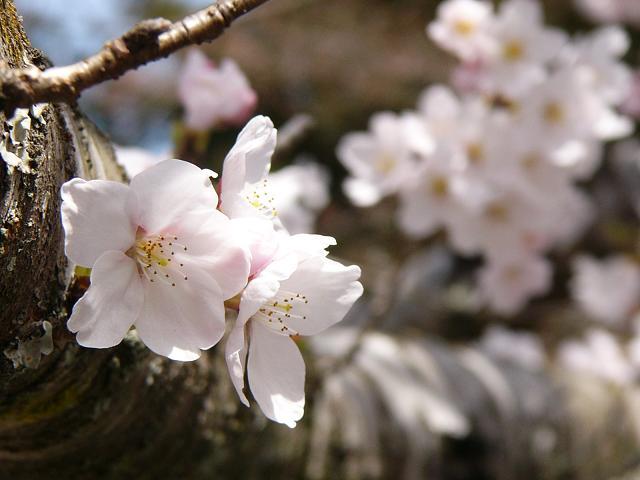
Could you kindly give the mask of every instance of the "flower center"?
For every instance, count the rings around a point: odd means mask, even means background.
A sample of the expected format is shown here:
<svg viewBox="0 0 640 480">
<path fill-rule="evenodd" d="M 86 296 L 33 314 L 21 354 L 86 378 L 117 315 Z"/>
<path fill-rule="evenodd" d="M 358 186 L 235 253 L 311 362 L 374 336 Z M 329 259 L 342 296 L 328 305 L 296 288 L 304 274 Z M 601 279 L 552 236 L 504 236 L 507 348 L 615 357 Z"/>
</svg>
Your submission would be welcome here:
<svg viewBox="0 0 640 480">
<path fill-rule="evenodd" d="M 274 198 L 268 186 L 267 179 L 264 179 L 261 183 L 253 184 L 244 190 L 244 196 L 248 203 L 261 214 L 269 218 L 273 218 L 277 216 L 277 211 L 274 205 Z"/>
<path fill-rule="evenodd" d="M 260 321 L 270 329 L 280 334 L 291 336 L 299 334 L 287 325 L 287 319 L 307 320 L 307 316 L 300 314 L 300 307 L 310 302 L 305 295 L 284 291 L 279 291 L 277 295 L 263 305 L 254 316 L 253 318 Z"/>
<path fill-rule="evenodd" d="M 138 236 L 135 245 L 126 253 L 137 262 L 139 273 L 151 283 L 157 282 L 176 287 L 176 281 L 185 281 L 189 279 L 182 269 L 185 265 L 176 258 L 176 252 L 186 252 L 188 249 L 186 245 L 178 242 L 178 236 L 164 235 L 144 236 Z"/>
<path fill-rule="evenodd" d="M 509 266 L 505 267 L 502 273 L 504 280 L 510 283 L 513 282 L 518 282 L 524 274 L 520 266 L 514 265 Z"/>
<path fill-rule="evenodd" d="M 395 168 L 396 164 L 396 159 L 391 155 L 387 153 L 383 153 L 378 157 L 376 162 L 375 167 L 378 172 L 382 174 L 388 174 Z"/>
<path fill-rule="evenodd" d="M 475 23 L 469 20 L 465 19 L 457 19 L 453 24 L 453 28 L 455 32 L 462 36 L 468 36 L 475 31 Z"/>
<path fill-rule="evenodd" d="M 443 198 L 448 196 L 449 190 L 449 183 L 446 177 L 442 176 L 436 176 L 431 179 L 428 192 L 429 194 L 439 198 Z"/>
<path fill-rule="evenodd" d="M 497 201 L 489 204 L 486 209 L 485 212 L 486 217 L 491 220 L 502 223 L 507 221 L 509 218 L 509 210 L 507 206 L 501 202 Z"/>
<path fill-rule="evenodd" d="M 532 171 L 536 169 L 541 163 L 541 159 L 539 154 L 532 152 L 522 156 L 521 163 L 525 170 Z"/>
<path fill-rule="evenodd" d="M 504 44 L 502 53 L 505 60 L 509 62 L 516 62 L 522 59 L 524 55 L 524 46 L 522 42 L 518 40 L 514 39 L 509 41 Z"/>
<path fill-rule="evenodd" d="M 485 157 L 484 153 L 484 149 L 482 144 L 478 142 L 471 142 L 467 145 L 466 150 L 467 156 L 471 164 L 478 165 L 482 163 Z"/>
<path fill-rule="evenodd" d="M 548 103 L 544 106 L 543 113 L 544 120 L 548 123 L 556 125 L 562 123 L 565 117 L 565 113 L 562 105 L 557 102 L 552 101 Z"/>
</svg>

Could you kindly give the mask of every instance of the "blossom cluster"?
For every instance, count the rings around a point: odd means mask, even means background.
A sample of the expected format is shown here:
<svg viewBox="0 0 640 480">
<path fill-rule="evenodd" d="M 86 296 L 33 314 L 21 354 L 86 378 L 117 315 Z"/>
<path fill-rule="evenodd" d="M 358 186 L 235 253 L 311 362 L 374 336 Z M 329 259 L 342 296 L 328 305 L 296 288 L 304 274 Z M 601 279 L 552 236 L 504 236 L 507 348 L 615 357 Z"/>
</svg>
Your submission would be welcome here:
<svg viewBox="0 0 640 480">
<path fill-rule="evenodd" d="M 224 160 L 222 179 L 214 185 L 217 174 L 180 160 L 163 160 L 134 175 L 129 185 L 103 180 L 72 179 L 62 186 L 62 221 L 65 232 L 65 251 L 71 262 L 91 269 L 91 286 L 75 305 L 67 325 L 82 346 L 105 349 L 120 343 L 133 325 L 141 341 L 155 352 L 175 360 L 192 361 L 223 338 L 228 319 L 231 326 L 225 347 L 230 376 L 242 402 L 249 405 L 244 392 L 245 370 L 252 395 L 267 417 L 293 427 L 303 414 L 305 365 L 296 343 L 297 337 L 315 334 L 340 321 L 362 293 L 358 266 L 345 266 L 327 257 L 327 248 L 337 242 L 331 237 L 301 233 L 291 235 L 279 220 L 274 192 L 269 183 L 270 161 L 276 145 L 276 131 L 270 119 L 260 116 L 253 118 L 240 133 L 236 143 Z"/>
<path fill-rule="evenodd" d="M 461 60 L 453 75 L 452 86 L 432 85 L 421 94 L 416 109 L 399 113 L 379 112 L 370 119 L 369 131 L 346 134 L 337 148 L 337 155 L 350 174 L 343 187 L 354 205 L 371 206 L 387 195 L 399 196 L 398 225 L 410 236 L 423 239 L 443 229 L 452 248 L 462 255 L 483 257 L 486 261 L 478 274 L 478 289 L 486 305 L 503 314 L 515 314 L 531 298 L 545 292 L 551 284 L 552 268 L 545 254 L 576 239 L 588 224 L 592 215 L 592 205 L 577 184 L 591 177 L 601 161 L 603 142 L 627 136 L 633 130 L 631 121 L 616 111 L 628 94 L 632 80 L 631 70 L 620 60 L 630 44 L 625 31 L 615 26 L 603 27 L 590 34 L 571 38 L 565 32 L 544 25 L 540 4 L 533 0 L 507 0 L 495 11 L 490 3 L 479 0 L 447 0 L 439 5 L 436 19 L 426 28 L 431 40 Z"/>
</svg>

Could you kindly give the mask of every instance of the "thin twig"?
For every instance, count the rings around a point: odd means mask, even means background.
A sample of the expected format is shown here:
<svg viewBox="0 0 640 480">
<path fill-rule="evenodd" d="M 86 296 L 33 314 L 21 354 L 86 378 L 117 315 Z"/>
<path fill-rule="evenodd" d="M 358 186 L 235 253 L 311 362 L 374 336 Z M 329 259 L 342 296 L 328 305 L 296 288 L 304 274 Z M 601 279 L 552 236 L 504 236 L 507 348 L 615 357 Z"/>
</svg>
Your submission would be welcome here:
<svg viewBox="0 0 640 480">
<path fill-rule="evenodd" d="M 83 90 L 102 82 L 119 77 L 128 71 L 167 56 L 184 47 L 213 40 L 222 34 L 235 19 L 269 0 L 220 0 L 215 4 L 186 17 L 175 23 L 163 18 L 144 20 L 120 37 L 106 43 L 98 53 L 72 65 L 50 68 L 42 71 L 34 67 L 23 69 L 12 69 L 7 65 L 0 65 L 0 109 L 9 115 L 17 108 L 26 107 L 43 102 L 61 102 L 70 103 L 76 100 Z"/>
</svg>

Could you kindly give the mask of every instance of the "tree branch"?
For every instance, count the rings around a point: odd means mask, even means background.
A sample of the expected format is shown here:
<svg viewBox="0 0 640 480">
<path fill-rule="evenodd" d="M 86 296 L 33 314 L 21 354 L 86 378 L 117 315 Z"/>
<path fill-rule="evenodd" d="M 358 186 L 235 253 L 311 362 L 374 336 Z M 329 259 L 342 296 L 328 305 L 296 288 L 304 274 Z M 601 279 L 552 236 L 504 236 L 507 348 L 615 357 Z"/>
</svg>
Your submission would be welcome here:
<svg viewBox="0 0 640 480">
<path fill-rule="evenodd" d="M 50 68 L 42 71 L 34 67 L 23 69 L 11 69 L 6 63 L 0 67 L 0 108 L 9 116 L 16 108 L 29 106 L 43 102 L 61 102 L 70 103 L 79 97 L 83 90 L 107 80 L 116 79 L 128 71 L 167 56 L 186 46 L 212 41 L 219 36 L 239 17 L 269 0 L 220 0 L 215 4 L 186 17 L 175 23 L 163 18 L 144 20 L 120 37 L 106 43 L 100 52 L 77 63 L 67 66 Z"/>
</svg>

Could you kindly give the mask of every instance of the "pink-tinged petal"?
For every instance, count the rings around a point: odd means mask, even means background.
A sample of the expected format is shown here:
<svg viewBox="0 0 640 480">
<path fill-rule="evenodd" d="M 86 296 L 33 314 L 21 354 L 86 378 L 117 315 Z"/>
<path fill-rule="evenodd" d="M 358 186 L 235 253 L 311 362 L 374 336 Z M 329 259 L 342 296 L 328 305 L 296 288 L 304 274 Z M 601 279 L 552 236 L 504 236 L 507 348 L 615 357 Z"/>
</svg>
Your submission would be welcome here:
<svg viewBox="0 0 640 480">
<path fill-rule="evenodd" d="M 187 53 L 183 68 L 178 80 L 178 96 L 185 110 L 186 122 L 187 126 L 195 130 L 206 130 L 214 125 L 217 118 L 217 102 L 211 101 L 210 94 L 217 95 L 217 83 L 218 75 L 214 63 L 198 49 L 190 49 Z"/>
<path fill-rule="evenodd" d="M 138 223 L 145 230 L 150 233 L 162 233 L 169 228 L 184 224 L 186 216 L 195 213 L 207 213 L 216 211 L 218 199 L 216 192 L 208 177 L 207 172 L 192 164 L 181 160 L 174 159 L 163 161 L 135 176 L 131 181 L 130 188 L 135 194 L 139 204 Z"/>
<path fill-rule="evenodd" d="M 163 282 L 161 274 L 153 283 L 144 278 L 145 299 L 144 306 L 135 324 L 141 339 L 150 349 L 159 354 L 175 360 L 188 361 L 197 359 L 203 350 L 209 349 L 221 339 L 224 333 L 225 326 L 224 307 L 221 289 L 211 277 L 200 270 L 195 269 L 188 272 L 188 280 L 175 278 L 175 286 L 168 282 Z"/>
<path fill-rule="evenodd" d="M 188 128 L 202 131 L 224 124 L 230 124 L 239 125 L 244 123 L 255 109 L 257 101 L 257 95 L 252 89 L 246 77 L 239 67 L 233 60 L 225 59 L 217 66 L 199 50 L 192 49 L 187 54 L 183 69 L 178 81 L 178 95 L 183 105 L 185 112 L 185 122 Z"/>
<path fill-rule="evenodd" d="M 62 221 L 65 232 L 65 253 L 73 262 L 86 267 L 92 267 L 98 258 L 105 252 L 111 250 L 125 251 L 133 245 L 135 238 L 136 226 L 132 223 L 125 207 L 129 193 L 129 187 L 120 183 L 102 180 L 96 180 L 86 181 L 76 177 L 62 185 L 61 194 L 63 201 L 61 209 L 62 213 Z"/>
<path fill-rule="evenodd" d="M 77 341 L 81 346 L 96 348 L 106 348 L 114 346 L 121 342 L 129 329 L 136 319 L 142 307 L 144 300 L 144 293 L 140 278 L 134 261 L 119 251 L 107 251 L 97 259 L 91 273 L 91 285 L 85 294 L 75 305 L 71 316 L 67 324 L 69 330 L 77 334 Z"/>
<path fill-rule="evenodd" d="M 250 267 L 250 253 L 245 239 L 226 216 L 219 211 L 215 210 L 211 212 L 191 212 L 183 216 L 180 227 L 170 233 L 178 237 L 177 242 L 184 246 L 187 250 L 178 248 L 175 255 L 175 261 L 183 263 L 187 269 L 198 269 L 207 273 L 221 289 L 224 300 L 230 298 L 241 292 L 247 283 Z"/>
<path fill-rule="evenodd" d="M 248 320 L 252 316 L 257 312 L 264 303 L 275 296 L 280 288 L 280 281 L 286 279 L 294 272 L 298 265 L 298 259 L 296 254 L 289 254 L 277 259 L 273 261 L 266 267 L 254 278 L 249 283 L 242 293 L 239 312 L 237 321 L 239 325 L 244 325 Z"/>
<path fill-rule="evenodd" d="M 225 355 L 230 377 L 238 395 L 242 403 L 248 407 L 250 406 L 243 389 L 244 389 L 244 379 L 245 365 L 247 353 L 247 345 L 244 326 L 240 326 L 236 325 L 229 334 L 225 349 Z"/>
<path fill-rule="evenodd" d="M 304 361 L 295 343 L 289 337 L 276 334 L 258 322 L 251 322 L 251 329 L 248 362 L 248 380 L 252 394 L 266 417 L 277 422 L 285 424 L 291 428 L 295 427 L 297 421 L 302 418 L 304 411 L 305 397 L 304 392 L 305 370 Z"/>
<path fill-rule="evenodd" d="M 240 133 L 234 146 L 225 158 L 221 187 L 221 208 L 228 216 L 235 217 L 233 212 L 239 208 L 239 204 L 246 203 L 241 193 L 246 184 L 255 184 L 265 179 L 270 169 L 271 157 L 275 149 L 277 138 L 277 131 L 268 117 L 258 116 L 252 119 Z"/>
<path fill-rule="evenodd" d="M 291 308 L 284 322 L 290 329 L 302 335 L 313 335 L 320 332 L 342 320 L 350 308 L 363 293 L 363 288 L 358 280 L 360 276 L 360 268 L 356 266 L 345 266 L 332 260 L 322 257 L 315 257 L 301 263 L 294 273 L 288 279 L 281 281 L 279 294 L 293 297 L 290 301 Z"/>
<path fill-rule="evenodd" d="M 259 272 L 273 259 L 278 249 L 280 241 L 280 237 L 275 230 L 273 222 L 264 218 L 256 218 L 246 217 L 242 218 L 231 219 L 231 223 L 233 227 L 238 233 L 248 247 L 251 257 L 251 265 L 249 275 L 252 276 Z"/>
</svg>

